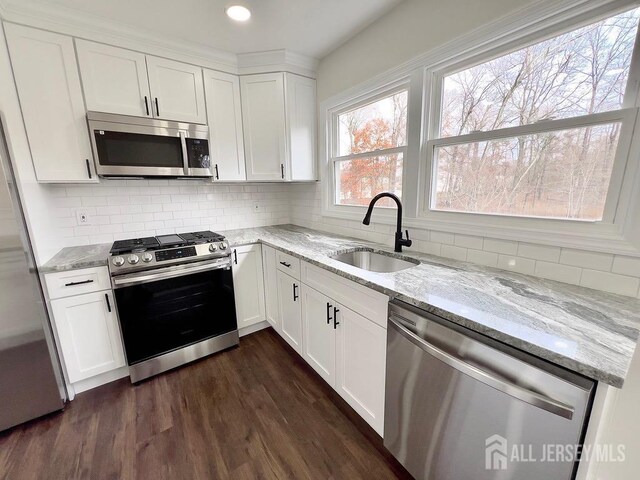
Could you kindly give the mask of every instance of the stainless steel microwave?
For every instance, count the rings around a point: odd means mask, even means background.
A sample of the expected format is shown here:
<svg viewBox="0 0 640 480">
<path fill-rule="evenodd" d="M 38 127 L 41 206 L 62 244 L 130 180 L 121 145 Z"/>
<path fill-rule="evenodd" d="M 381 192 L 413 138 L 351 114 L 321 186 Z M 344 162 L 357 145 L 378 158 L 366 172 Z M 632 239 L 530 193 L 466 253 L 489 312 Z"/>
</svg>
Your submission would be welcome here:
<svg viewBox="0 0 640 480">
<path fill-rule="evenodd" d="M 201 125 L 95 112 L 88 112 L 87 117 L 91 140 L 96 162 L 97 173 L 104 177 L 209 177 L 213 175 L 209 153 L 209 131 L 207 126 Z"/>
</svg>

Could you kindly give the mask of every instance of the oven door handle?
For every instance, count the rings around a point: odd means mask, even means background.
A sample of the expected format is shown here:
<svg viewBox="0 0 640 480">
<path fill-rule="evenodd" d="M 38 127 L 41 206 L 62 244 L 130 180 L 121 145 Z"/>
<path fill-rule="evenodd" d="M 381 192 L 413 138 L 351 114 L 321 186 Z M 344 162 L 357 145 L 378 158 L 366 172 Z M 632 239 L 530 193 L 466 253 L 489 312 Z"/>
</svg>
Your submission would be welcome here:
<svg viewBox="0 0 640 480">
<path fill-rule="evenodd" d="M 112 280 L 113 288 L 116 289 L 156 281 L 184 276 L 197 273 L 225 268 L 230 268 L 230 263 L 228 262 L 213 265 L 209 264 L 205 265 L 200 265 L 193 267 L 187 267 L 170 271 L 166 271 L 151 273 L 128 275 L 120 277 L 114 277 Z"/>
</svg>

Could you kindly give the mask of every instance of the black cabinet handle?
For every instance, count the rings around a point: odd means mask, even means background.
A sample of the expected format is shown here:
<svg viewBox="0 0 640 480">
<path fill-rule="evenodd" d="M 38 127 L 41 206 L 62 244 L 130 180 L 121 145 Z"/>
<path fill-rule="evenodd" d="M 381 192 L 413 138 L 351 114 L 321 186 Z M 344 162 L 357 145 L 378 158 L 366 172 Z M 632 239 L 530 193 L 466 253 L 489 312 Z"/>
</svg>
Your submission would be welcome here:
<svg viewBox="0 0 640 480">
<path fill-rule="evenodd" d="M 285 177 L 284 164 L 281 164 L 281 176 L 283 180 Z"/>
<path fill-rule="evenodd" d="M 291 264 L 283 261 L 280 261 L 282 262 L 278 262 L 282 265 L 288 268 L 292 267 L 291 266 Z"/>
<path fill-rule="evenodd" d="M 339 308 L 333 307 L 333 315 L 334 329 L 336 329 L 339 324 L 339 323 L 337 320 L 337 313 L 341 310 L 337 309 Z"/>
<path fill-rule="evenodd" d="M 293 284 L 293 299 L 294 303 L 299 297 L 296 292 L 296 291 L 298 287 L 294 282 Z"/>
<path fill-rule="evenodd" d="M 237 249 L 234 249 L 234 262 L 237 266 L 238 263 L 237 256 Z"/>
<path fill-rule="evenodd" d="M 329 325 L 332 319 L 330 315 L 330 311 L 332 307 L 332 306 L 328 301 L 327 304 L 327 324 Z"/>
<path fill-rule="evenodd" d="M 91 171 L 89 159 L 85 159 L 86 163 L 87 170 L 89 179 L 92 179 L 92 173 Z"/>
<path fill-rule="evenodd" d="M 145 107 L 146 111 L 146 115 L 148 116 L 150 115 L 148 101 L 147 96 L 144 96 Z"/>
<path fill-rule="evenodd" d="M 159 109 L 158 99 L 159 98 L 155 97 L 155 103 L 157 115 L 158 117 L 160 116 Z"/>
<path fill-rule="evenodd" d="M 218 181 L 219 179 L 219 175 L 218 164 L 215 164 L 215 177 Z"/>
<path fill-rule="evenodd" d="M 75 282 L 66 283 L 65 286 L 75 286 L 85 284 L 93 283 L 95 281 L 90 279 L 90 280 L 81 281 Z"/>
<path fill-rule="evenodd" d="M 108 311 L 108 312 L 112 312 L 108 294 L 106 292 L 105 294 L 105 298 Z"/>
</svg>

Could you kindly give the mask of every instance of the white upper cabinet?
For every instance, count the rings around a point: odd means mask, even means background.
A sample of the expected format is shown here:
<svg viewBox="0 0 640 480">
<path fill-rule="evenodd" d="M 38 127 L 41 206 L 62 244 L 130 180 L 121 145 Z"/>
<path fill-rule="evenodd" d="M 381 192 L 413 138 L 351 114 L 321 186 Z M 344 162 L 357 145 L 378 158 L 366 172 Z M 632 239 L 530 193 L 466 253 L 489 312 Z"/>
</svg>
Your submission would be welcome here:
<svg viewBox="0 0 640 480">
<path fill-rule="evenodd" d="M 316 103 L 315 80 L 288 73 L 271 73 L 243 76 L 241 80 L 242 104 L 247 176 L 247 180 L 272 181 L 311 181 L 316 179 L 315 159 L 316 141 Z"/>
<path fill-rule="evenodd" d="M 203 124 L 207 123 L 202 72 L 200 67 L 175 61 L 143 54 L 125 49 L 82 40 L 76 40 L 76 45 L 86 102 L 87 110 L 144 117 L 150 117 L 174 121 Z"/>
<path fill-rule="evenodd" d="M 288 180 L 297 181 L 312 181 L 316 179 L 315 167 L 316 137 L 316 81 L 309 78 L 287 73 L 285 74 L 286 94 L 289 152 L 285 169 L 288 174 Z"/>
<path fill-rule="evenodd" d="M 64 183 L 97 182 L 86 121 L 83 97 L 72 38 L 36 29 L 5 23 L 5 29 L 13 71 L 37 180 L 41 182 L 59 182 Z"/>
<path fill-rule="evenodd" d="M 152 108 L 154 117 L 162 119 L 203 124 L 207 123 L 205 105 L 202 71 L 200 67 L 162 58 L 147 55 L 146 59 L 149 83 L 152 100 Z"/>
<path fill-rule="evenodd" d="M 284 88 L 284 74 L 279 73 L 245 76 L 241 78 L 242 104 L 247 174 L 247 180 L 284 180 L 286 156 Z"/>
<path fill-rule="evenodd" d="M 92 42 L 76 39 L 76 45 L 87 110 L 92 111 L 139 116 L 151 116 L 151 98 L 147 74 L 145 55 L 137 52 Z"/>
<path fill-rule="evenodd" d="M 210 135 L 210 149 L 211 161 L 214 168 L 214 180 L 227 181 L 242 181 L 246 179 L 244 145 L 243 140 L 242 119 L 240 89 L 240 81 L 238 76 L 210 70 L 204 70 L 205 93 L 208 123 Z"/>
</svg>

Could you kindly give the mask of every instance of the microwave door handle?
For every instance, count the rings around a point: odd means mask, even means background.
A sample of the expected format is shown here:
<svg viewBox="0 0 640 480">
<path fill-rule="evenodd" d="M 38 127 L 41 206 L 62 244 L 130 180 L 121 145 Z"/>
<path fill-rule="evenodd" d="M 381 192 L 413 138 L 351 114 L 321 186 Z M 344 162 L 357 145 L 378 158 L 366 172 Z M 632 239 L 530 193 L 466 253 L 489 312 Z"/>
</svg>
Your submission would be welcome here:
<svg viewBox="0 0 640 480">
<path fill-rule="evenodd" d="M 189 171 L 188 154 L 186 142 L 186 132 L 180 129 L 179 133 L 181 144 L 183 160 L 183 163 L 184 175 L 187 176 L 189 175 Z"/>
</svg>

